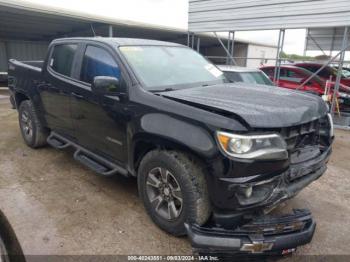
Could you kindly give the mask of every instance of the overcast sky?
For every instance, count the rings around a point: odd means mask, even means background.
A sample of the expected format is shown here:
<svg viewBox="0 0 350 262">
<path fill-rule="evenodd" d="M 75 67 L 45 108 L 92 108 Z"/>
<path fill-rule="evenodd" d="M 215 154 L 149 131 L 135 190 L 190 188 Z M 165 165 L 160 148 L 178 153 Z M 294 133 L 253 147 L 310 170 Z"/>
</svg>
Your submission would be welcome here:
<svg viewBox="0 0 350 262">
<path fill-rule="evenodd" d="M 100 15 L 112 17 L 120 19 L 126 19 L 141 22 L 173 27 L 187 29 L 188 13 L 188 0 L 23 0 L 30 2 L 63 8 Z M 286 30 L 285 46 L 284 51 L 290 53 L 302 54 L 304 46 L 305 30 Z M 278 38 L 278 31 L 260 31 L 256 32 L 236 32 L 237 39 L 238 38 L 270 44 L 277 44 Z"/>
</svg>

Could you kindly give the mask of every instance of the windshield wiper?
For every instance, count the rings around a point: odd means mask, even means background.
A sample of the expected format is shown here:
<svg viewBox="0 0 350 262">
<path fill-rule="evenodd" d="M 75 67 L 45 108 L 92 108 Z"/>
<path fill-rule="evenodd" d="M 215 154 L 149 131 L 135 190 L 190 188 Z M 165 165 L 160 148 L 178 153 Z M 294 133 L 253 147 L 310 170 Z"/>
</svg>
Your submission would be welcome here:
<svg viewBox="0 0 350 262">
<path fill-rule="evenodd" d="M 149 90 L 149 92 L 160 93 L 158 92 L 163 92 L 174 91 L 178 89 L 170 88 L 165 88 L 167 89 L 155 90 Z"/>
</svg>

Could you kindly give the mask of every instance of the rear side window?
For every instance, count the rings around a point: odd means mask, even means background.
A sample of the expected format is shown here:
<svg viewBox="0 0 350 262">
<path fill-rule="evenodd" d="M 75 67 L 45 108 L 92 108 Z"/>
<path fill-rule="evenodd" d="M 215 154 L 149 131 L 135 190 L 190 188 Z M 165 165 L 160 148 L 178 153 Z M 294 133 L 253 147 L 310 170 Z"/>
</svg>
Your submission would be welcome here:
<svg viewBox="0 0 350 262">
<path fill-rule="evenodd" d="M 87 83 L 92 83 L 95 76 L 109 76 L 113 77 L 120 78 L 120 70 L 117 64 L 111 55 L 105 50 L 101 48 L 93 46 L 87 46 L 84 56 L 80 76 L 80 80 Z"/>
<path fill-rule="evenodd" d="M 58 45 L 54 46 L 54 49 L 51 58 L 50 63 L 50 67 L 56 72 L 66 76 L 70 76 L 71 74 L 72 66 L 75 53 L 77 49 L 77 45 L 75 44 L 61 44 L 63 45 Z"/>
</svg>

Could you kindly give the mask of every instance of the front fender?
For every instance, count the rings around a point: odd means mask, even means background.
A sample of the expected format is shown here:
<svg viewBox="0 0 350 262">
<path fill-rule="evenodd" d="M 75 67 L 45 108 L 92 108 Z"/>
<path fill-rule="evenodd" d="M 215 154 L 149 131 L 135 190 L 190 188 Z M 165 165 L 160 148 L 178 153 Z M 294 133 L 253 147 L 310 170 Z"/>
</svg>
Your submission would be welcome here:
<svg viewBox="0 0 350 262">
<path fill-rule="evenodd" d="M 149 134 L 156 135 L 182 145 L 189 148 L 193 151 L 202 156 L 209 158 L 213 157 L 218 151 L 216 143 L 212 136 L 207 130 L 202 127 L 180 120 L 170 116 L 158 113 L 154 113 L 145 115 L 141 119 L 140 124 L 143 131 Z"/>
</svg>

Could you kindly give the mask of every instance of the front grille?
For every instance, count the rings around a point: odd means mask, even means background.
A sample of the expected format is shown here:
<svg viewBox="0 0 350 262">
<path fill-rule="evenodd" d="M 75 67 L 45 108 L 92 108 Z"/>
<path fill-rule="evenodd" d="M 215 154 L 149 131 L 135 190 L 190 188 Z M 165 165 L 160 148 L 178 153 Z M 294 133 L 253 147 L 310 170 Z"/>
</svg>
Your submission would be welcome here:
<svg viewBox="0 0 350 262">
<path fill-rule="evenodd" d="M 299 125 L 294 126 L 275 129 L 264 130 L 264 131 L 275 132 L 279 133 L 283 137 L 286 142 L 288 151 L 291 153 L 301 148 L 304 148 L 308 146 L 328 146 L 329 140 L 329 134 L 330 126 L 329 121 L 327 116 L 323 117 L 310 122 Z"/>
<path fill-rule="evenodd" d="M 292 151 L 296 149 L 305 147 L 306 146 L 313 146 L 319 144 L 319 138 L 320 132 L 319 134 L 320 127 L 321 125 L 319 120 L 314 120 L 314 121 L 296 126 L 284 128 L 281 129 L 280 133 L 285 140 L 287 144 L 287 147 L 288 151 Z"/>
<path fill-rule="evenodd" d="M 330 143 L 330 125 L 329 120 L 327 115 L 323 117 L 307 123 L 296 126 L 286 128 L 282 128 L 280 133 L 285 140 L 287 144 L 287 149 L 292 152 L 301 148 L 309 146 L 313 146 L 328 147 Z"/>
</svg>

